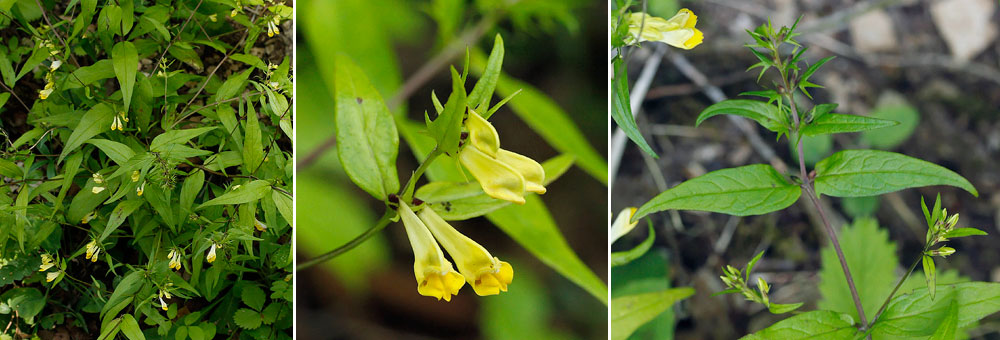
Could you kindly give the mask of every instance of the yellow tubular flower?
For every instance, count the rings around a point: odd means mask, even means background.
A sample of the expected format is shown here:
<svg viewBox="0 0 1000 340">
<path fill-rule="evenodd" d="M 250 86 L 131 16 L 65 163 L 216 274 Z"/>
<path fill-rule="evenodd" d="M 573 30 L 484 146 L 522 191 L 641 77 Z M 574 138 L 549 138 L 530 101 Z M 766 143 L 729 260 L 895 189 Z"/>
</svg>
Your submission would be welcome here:
<svg viewBox="0 0 1000 340">
<path fill-rule="evenodd" d="M 92 211 L 88 213 L 81 219 L 81 224 L 87 224 L 97 216 L 95 211 Z"/>
<path fill-rule="evenodd" d="M 164 295 L 162 290 L 161 292 L 160 290 L 159 299 L 159 300 L 161 307 L 162 310 L 167 311 L 169 308 L 168 304 L 163 300 Z"/>
<path fill-rule="evenodd" d="M 93 261 L 91 262 L 95 262 L 98 260 L 98 256 L 100 252 L 100 248 L 97 243 L 93 238 L 86 246 L 86 259 Z"/>
<path fill-rule="evenodd" d="M 702 43 L 704 36 L 702 32 L 696 28 L 697 16 L 687 8 L 679 10 L 677 14 L 668 20 L 643 13 L 630 13 L 628 19 L 629 35 L 626 39 L 626 44 L 637 45 L 643 41 L 656 41 L 665 43 L 678 48 L 691 49 Z"/>
<path fill-rule="evenodd" d="M 267 226 L 263 223 L 258 220 L 255 219 L 254 227 L 258 230 L 258 231 L 263 232 L 267 230 Z"/>
<path fill-rule="evenodd" d="M 491 197 L 519 204 L 524 204 L 525 181 L 523 176 L 515 169 L 486 154 L 476 147 L 465 147 L 459 153 L 459 160 L 479 182 L 484 192 Z"/>
<path fill-rule="evenodd" d="M 213 243 L 210 247 L 210 249 L 207 254 L 206 257 L 207 262 L 212 263 L 216 258 L 216 250 L 219 246 Z"/>
<path fill-rule="evenodd" d="M 416 280 L 418 284 L 417 289 L 420 295 L 434 297 L 440 300 L 450 301 L 452 295 L 456 295 L 465 282 L 462 275 L 458 273 L 446 258 L 430 232 L 424 224 L 404 202 L 400 202 L 398 209 L 414 254 L 414 271 Z"/>
<path fill-rule="evenodd" d="M 543 195 L 546 191 L 544 185 L 544 180 L 545 176 L 543 167 L 537 162 L 525 156 L 503 149 L 499 149 L 497 156 L 497 160 L 513 168 L 522 175 L 525 181 L 525 190 Z"/>
<path fill-rule="evenodd" d="M 42 254 L 41 258 L 42 260 L 39 271 L 45 271 L 54 266 L 55 264 L 51 255 L 47 254 Z"/>
<path fill-rule="evenodd" d="M 180 251 L 175 249 L 171 249 L 170 253 L 168 255 L 168 259 L 170 259 L 168 266 L 170 269 L 179 270 L 181 269 L 181 256 Z"/>
<path fill-rule="evenodd" d="M 58 272 L 51 272 L 46 274 L 46 282 L 51 282 L 55 280 L 60 274 L 60 272 L 56 271 Z"/>
<path fill-rule="evenodd" d="M 512 282 L 513 272 L 511 265 L 492 256 L 486 249 L 471 239 L 460 233 L 429 208 L 424 208 L 419 213 L 420 218 L 438 241 L 448 252 L 455 261 L 459 271 L 473 288 L 478 295 L 482 296 L 498 294 L 502 291 L 507 292 L 507 286 Z"/>
<path fill-rule="evenodd" d="M 131 175 L 131 178 L 132 182 L 138 182 L 138 181 L 140 178 L 140 173 L 138 170 L 134 170 Z"/>
<path fill-rule="evenodd" d="M 637 210 L 635 207 L 629 207 L 622 210 L 612 224 L 609 234 L 610 234 L 609 242 L 613 243 L 618 239 L 633 229 L 637 224 L 637 222 L 633 223 L 629 222 Z"/>
<path fill-rule="evenodd" d="M 466 126 L 469 131 L 469 140 L 472 145 L 491 157 L 496 157 L 500 146 L 500 142 L 498 134 L 494 127 L 484 118 L 474 111 L 470 109 L 466 122 Z"/>
<path fill-rule="evenodd" d="M 141 183 L 136 189 L 137 196 L 142 196 L 144 192 L 144 187 L 146 183 L 145 181 Z"/>
</svg>

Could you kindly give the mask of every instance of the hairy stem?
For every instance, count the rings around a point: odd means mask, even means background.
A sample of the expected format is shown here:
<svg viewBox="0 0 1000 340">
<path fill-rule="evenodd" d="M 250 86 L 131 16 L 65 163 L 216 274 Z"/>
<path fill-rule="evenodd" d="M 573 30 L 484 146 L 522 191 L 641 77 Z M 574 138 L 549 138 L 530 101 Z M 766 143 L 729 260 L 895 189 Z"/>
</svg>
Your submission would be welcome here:
<svg viewBox="0 0 1000 340">
<path fill-rule="evenodd" d="M 360 245 L 386 227 L 395 215 L 395 210 L 388 209 L 375 224 L 374 226 L 345 244 L 319 256 L 299 264 L 296 268 L 297 272 L 326 261 L 334 258 Z"/>
</svg>

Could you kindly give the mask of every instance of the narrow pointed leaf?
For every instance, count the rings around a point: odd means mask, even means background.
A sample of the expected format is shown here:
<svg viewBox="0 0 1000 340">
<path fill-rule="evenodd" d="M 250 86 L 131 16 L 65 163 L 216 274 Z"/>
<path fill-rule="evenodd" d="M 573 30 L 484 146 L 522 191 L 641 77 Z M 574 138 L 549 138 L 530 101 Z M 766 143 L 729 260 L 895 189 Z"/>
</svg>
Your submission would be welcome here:
<svg viewBox="0 0 1000 340">
<path fill-rule="evenodd" d="M 125 41 L 116 44 L 111 51 L 112 59 L 115 73 L 121 89 L 124 102 L 124 112 L 128 113 L 135 83 L 135 79 L 138 68 L 138 55 L 135 47 L 131 42 Z"/>
<path fill-rule="evenodd" d="M 659 315 L 677 302 L 694 294 L 694 289 L 687 287 L 664 290 L 659 292 L 646 293 L 624 296 L 613 299 L 610 306 L 610 324 L 612 340 L 625 340 L 638 328 Z"/>
<path fill-rule="evenodd" d="M 757 164 L 747 166 L 718 170 L 687 181 L 658 195 L 638 209 L 632 220 L 636 221 L 651 213 L 666 210 L 691 210 L 715 212 L 739 216 L 758 215 L 780 210 L 794 203 L 801 195 L 801 188 L 789 182 L 770 165 Z"/>
<path fill-rule="evenodd" d="M 724 114 L 728 114 L 740 116 L 754 120 L 769 130 L 775 132 L 786 132 L 788 129 L 787 119 L 781 114 L 776 106 L 761 101 L 740 99 L 730 99 L 712 105 L 702 111 L 696 121 L 696 126 L 701 124 L 705 120 L 714 116 Z"/>
<path fill-rule="evenodd" d="M 614 78 L 612 81 L 612 96 L 611 115 L 617 125 L 641 150 L 655 158 L 658 156 L 645 140 L 639 130 L 632 112 L 629 94 L 626 65 L 620 57 L 614 59 Z"/>
<path fill-rule="evenodd" d="M 824 339 L 832 340 L 847 339 L 855 339 L 857 335 L 857 330 L 851 317 L 847 315 L 831 311 L 820 310 L 803 313 L 778 322 L 765 329 L 741 338 L 743 340 L 754 340 L 777 339 L 787 340 Z"/>
<path fill-rule="evenodd" d="M 838 133 L 845 133 L 866 131 L 898 125 L 898 122 L 855 115 L 843 114 L 831 114 L 823 114 L 802 128 L 802 134 L 809 136 Z"/>
</svg>

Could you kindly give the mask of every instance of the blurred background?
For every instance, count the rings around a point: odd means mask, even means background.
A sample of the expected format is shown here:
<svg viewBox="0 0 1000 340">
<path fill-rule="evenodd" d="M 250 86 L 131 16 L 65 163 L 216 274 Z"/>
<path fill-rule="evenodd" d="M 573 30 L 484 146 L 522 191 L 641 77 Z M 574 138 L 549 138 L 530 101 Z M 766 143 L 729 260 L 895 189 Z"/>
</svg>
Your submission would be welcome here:
<svg viewBox="0 0 1000 340">
<path fill-rule="evenodd" d="M 647 160 L 634 144 L 627 144 L 618 173 L 612 175 L 612 211 L 645 203 L 662 190 L 713 170 L 764 162 L 779 168 L 796 163 L 785 139 L 775 141 L 776 135 L 757 126 L 747 132 L 726 118 L 713 118 L 695 129 L 694 122 L 700 111 L 714 102 L 712 91 L 733 99 L 741 92 L 762 89 L 756 83 L 757 72 L 744 71 L 758 60 L 742 45 L 751 41 L 747 32 L 770 18 L 776 27 L 790 24 L 801 15 L 799 42 L 810 49 L 804 55 L 810 64 L 828 56 L 837 56 L 811 78 L 826 88 L 811 90 L 815 103 L 839 103 L 836 112 L 872 116 L 900 121 L 900 126 L 869 132 L 806 140 L 807 166 L 841 149 L 868 148 L 894 151 L 942 165 L 963 175 L 979 190 L 979 198 L 951 186 L 910 189 L 878 197 L 849 199 L 822 197 L 840 233 L 845 252 L 854 252 L 869 267 L 856 270 L 871 274 L 865 280 L 893 283 L 919 254 L 926 228 L 919 204 L 921 195 L 932 201 L 940 191 L 944 208 L 961 214 L 960 225 L 981 228 L 992 235 L 960 239 L 949 243 L 959 252 L 937 263 L 940 281 L 1000 281 L 1000 257 L 996 257 L 1000 222 L 1000 47 L 997 43 L 998 1 L 989 0 L 894 1 L 798 0 L 681 1 L 651 0 L 646 3 L 649 14 L 669 18 L 681 7 L 692 8 L 705 35 L 704 43 L 690 51 L 671 49 L 660 59 L 637 118 L 640 129 L 660 157 Z M 843 283 L 822 284 L 823 260 L 828 243 L 815 211 L 801 201 L 782 211 L 761 216 L 741 217 L 695 212 L 661 212 L 651 217 L 657 235 L 653 250 L 632 264 L 612 269 L 612 296 L 649 290 L 649 286 L 693 286 L 697 295 L 683 301 L 632 337 L 639 339 L 735 339 L 786 317 L 773 315 L 737 295 L 709 296 L 725 288 L 718 276 L 726 263 L 741 268 L 758 252 L 767 250 L 750 279 L 760 275 L 772 284 L 771 299 L 779 303 L 806 302 L 802 310 L 829 308 L 837 303 L 822 287 Z M 642 68 L 657 56 L 657 45 L 651 44 L 629 50 L 630 81 L 635 82 Z M 1000 317 L 993 315 L 966 334 L 973 339 L 1000 339 Z M 612 251 L 630 249 L 647 237 L 642 226 L 613 245 Z M 918 271 L 902 291 L 923 285 L 923 275 Z M 691 80 L 704 75 L 704 85 Z M 760 84 L 771 85 L 768 74 Z"/>
<path fill-rule="evenodd" d="M 606 146 L 607 106 L 605 60 L 607 9 L 604 3 L 578 0 L 538 1 L 446 1 L 358 0 L 328 1 L 298 1 L 297 62 L 297 154 L 300 161 L 297 176 L 297 257 L 300 262 L 338 247 L 371 227 L 385 206 L 354 186 L 342 171 L 334 147 L 304 166 L 300 162 L 334 133 L 333 102 L 329 86 L 334 53 L 346 52 L 360 65 L 387 102 L 398 92 L 402 84 L 451 39 L 484 17 L 480 9 L 503 3 L 511 6 L 494 27 L 486 30 L 469 46 L 489 53 L 495 33 L 502 34 L 506 49 L 503 71 L 549 96 L 572 118 L 603 163 Z M 497 296 L 477 297 L 468 286 L 449 303 L 418 295 L 413 274 L 413 255 L 401 223 L 395 223 L 359 247 L 327 263 L 296 273 L 297 338 L 311 339 L 607 339 L 607 306 L 544 264 L 483 217 L 452 223 L 461 231 L 516 268 L 510 291 Z M 571 248 L 603 282 L 607 282 L 606 179 L 575 165 L 541 196 Z M 490 119 L 501 135 L 504 147 L 542 161 L 560 154 L 512 112 L 510 103 Z M 431 89 L 444 101 L 451 89 L 447 67 L 443 68 L 400 103 L 396 113 L 406 115 L 411 121 L 422 122 L 424 110 L 432 110 Z M 397 164 L 402 182 L 418 164 L 403 141 Z M 462 54 L 448 63 L 462 71 Z"/>
</svg>

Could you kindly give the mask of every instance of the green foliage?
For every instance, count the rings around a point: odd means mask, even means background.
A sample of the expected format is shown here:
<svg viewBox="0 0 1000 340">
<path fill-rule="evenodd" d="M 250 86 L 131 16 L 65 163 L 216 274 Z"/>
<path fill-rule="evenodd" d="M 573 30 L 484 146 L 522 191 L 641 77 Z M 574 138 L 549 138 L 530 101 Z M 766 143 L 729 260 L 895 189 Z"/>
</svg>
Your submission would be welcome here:
<svg viewBox="0 0 1000 340">
<path fill-rule="evenodd" d="M 705 211 L 725 213 L 738 216 L 759 215 L 783 209 L 796 201 L 801 193 L 800 187 L 793 184 L 769 165 L 758 164 L 735 168 L 718 170 L 695 178 L 685 182 L 658 195 L 638 209 L 632 220 L 636 221 L 651 213 L 668 209 Z"/>
<path fill-rule="evenodd" d="M 234 317 L 243 286 L 271 287 L 291 279 L 292 125 L 290 40 L 274 31 L 293 11 L 281 2 L 184 1 L 84 0 L 79 1 L 10 1 L 0 7 L 4 43 L 0 47 L 0 73 L 8 91 L 0 99 L 4 116 L 26 116 L 25 122 L 5 119 L 0 127 L 4 138 L 0 176 L 6 184 L 0 192 L 0 319 L 22 335 L 73 327 L 92 337 L 138 339 L 210 339 L 221 333 L 231 338 L 291 339 L 291 296 L 284 291 L 256 310 L 275 317 L 264 321 L 268 331 L 243 332 Z M 18 313 L 3 312 L 5 305 Z"/>
<path fill-rule="evenodd" d="M 836 153 L 816 164 L 815 184 L 817 193 L 839 197 L 873 196 L 909 188 L 936 185 L 948 185 L 961 188 L 978 197 L 978 192 L 965 178 L 950 170 L 941 166 L 897 153 L 872 150 L 845 150 Z"/>
<path fill-rule="evenodd" d="M 611 272 L 612 279 L 610 296 L 612 299 L 630 295 L 663 291 L 672 287 L 669 276 L 670 270 L 670 265 L 665 252 L 660 249 L 655 249 L 624 265 L 612 267 Z M 636 329 L 629 339 L 673 339 L 676 320 L 672 309 L 667 309 L 657 317 Z"/>
<path fill-rule="evenodd" d="M 869 117 L 877 118 L 899 122 L 898 125 L 875 131 L 863 132 L 860 139 L 875 148 L 887 150 L 892 149 L 904 142 L 912 135 L 920 121 L 920 115 L 917 109 L 911 105 L 908 101 L 899 94 L 892 92 L 886 92 L 880 95 L 875 107 Z"/>
<path fill-rule="evenodd" d="M 936 298 L 932 298 L 928 288 L 920 288 L 911 293 L 898 296 L 893 299 L 884 313 L 871 327 L 871 334 L 877 338 L 932 336 L 942 326 L 948 326 L 946 320 L 952 317 L 951 308 L 952 303 L 956 304 L 959 310 L 955 328 L 963 329 L 983 318 L 1000 310 L 1000 284 L 984 282 L 968 282 L 937 286 Z"/>
<path fill-rule="evenodd" d="M 852 319 L 849 315 L 830 311 L 821 310 L 808 312 L 794 316 L 778 322 L 761 331 L 745 336 L 741 340 L 785 339 L 789 340 L 822 339 L 838 340 L 843 339 L 859 339 L 859 334 Z"/>
<path fill-rule="evenodd" d="M 609 264 L 613 267 L 624 265 L 640 257 L 648 251 L 652 245 L 655 239 L 655 233 L 651 223 L 648 227 L 648 235 L 646 239 L 638 245 L 630 250 L 618 252 L 611 252 L 609 259 Z"/>
<path fill-rule="evenodd" d="M 621 56 L 617 56 L 613 61 L 614 72 L 614 76 L 612 80 L 611 115 L 618 127 L 622 129 L 632 142 L 639 146 L 641 150 L 653 157 L 658 159 L 658 156 L 647 143 L 639 130 L 630 106 L 630 99 L 628 85 L 628 78 L 627 67 Z"/>
<path fill-rule="evenodd" d="M 841 229 L 838 236 L 847 263 L 852 275 L 866 315 L 870 316 L 874 314 L 891 291 L 894 283 L 899 279 L 895 271 L 899 264 L 895 244 L 889 240 L 888 231 L 880 228 L 876 220 L 869 218 L 861 218 Z M 821 265 L 819 289 L 822 297 L 818 304 L 818 308 L 850 315 L 855 320 L 859 320 L 844 274 L 833 248 L 828 246 L 821 250 Z"/>
<path fill-rule="evenodd" d="M 675 288 L 661 291 L 624 296 L 612 299 L 610 306 L 610 315 L 611 339 L 617 340 L 626 339 L 638 328 L 656 317 L 669 308 L 675 303 L 694 294 L 694 288 Z"/>
</svg>

